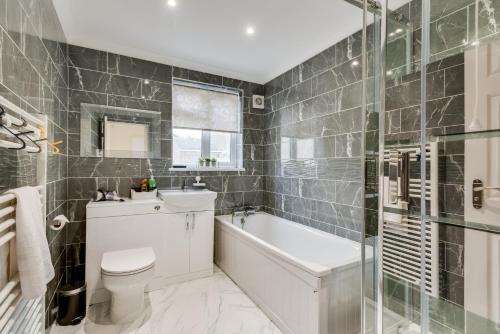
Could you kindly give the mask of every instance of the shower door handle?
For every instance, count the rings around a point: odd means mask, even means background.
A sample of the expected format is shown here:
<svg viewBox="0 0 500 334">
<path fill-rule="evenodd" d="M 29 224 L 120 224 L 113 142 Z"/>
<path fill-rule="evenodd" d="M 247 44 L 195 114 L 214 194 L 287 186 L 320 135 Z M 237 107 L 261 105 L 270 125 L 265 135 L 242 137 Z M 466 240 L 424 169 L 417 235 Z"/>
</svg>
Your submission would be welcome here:
<svg viewBox="0 0 500 334">
<path fill-rule="evenodd" d="M 473 185 L 472 192 L 473 190 L 472 202 L 474 208 L 477 209 L 481 209 L 483 206 L 483 198 L 484 196 L 483 191 L 486 190 L 491 190 L 500 191 L 500 187 L 496 186 L 484 186 L 484 184 L 482 180 L 477 179 L 473 181 Z"/>
</svg>

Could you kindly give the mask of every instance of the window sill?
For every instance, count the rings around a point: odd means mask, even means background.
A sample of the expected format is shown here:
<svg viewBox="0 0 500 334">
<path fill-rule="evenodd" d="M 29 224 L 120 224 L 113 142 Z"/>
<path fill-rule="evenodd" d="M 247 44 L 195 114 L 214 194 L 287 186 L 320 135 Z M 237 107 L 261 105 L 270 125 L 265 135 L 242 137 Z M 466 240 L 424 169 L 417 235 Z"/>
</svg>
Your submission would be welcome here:
<svg viewBox="0 0 500 334">
<path fill-rule="evenodd" d="M 204 172 L 244 172 L 245 168 L 220 167 L 197 167 L 177 168 L 172 168 L 174 167 L 170 168 L 169 169 L 170 172 L 191 172 L 195 171 Z"/>
</svg>

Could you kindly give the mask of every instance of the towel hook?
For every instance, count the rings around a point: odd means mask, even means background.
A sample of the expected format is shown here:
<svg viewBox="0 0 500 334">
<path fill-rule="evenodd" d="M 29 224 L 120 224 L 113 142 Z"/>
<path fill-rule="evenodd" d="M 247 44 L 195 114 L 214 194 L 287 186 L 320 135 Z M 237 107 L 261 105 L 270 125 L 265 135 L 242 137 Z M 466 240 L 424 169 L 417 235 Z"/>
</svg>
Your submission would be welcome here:
<svg viewBox="0 0 500 334">
<path fill-rule="evenodd" d="M 16 138 L 21 142 L 21 147 L 15 148 L 9 148 L 7 149 L 16 150 L 22 150 L 27 147 L 26 146 L 26 142 L 19 136 L 24 135 L 29 133 L 33 133 L 33 131 L 28 131 L 23 133 L 19 133 L 17 134 L 12 131 L 5 125 L 4 126 L 3 117 L 5 117 L 6 113 L 5 109 L 0 105 L 0 126 L 3 128 Z"/>
</svg>

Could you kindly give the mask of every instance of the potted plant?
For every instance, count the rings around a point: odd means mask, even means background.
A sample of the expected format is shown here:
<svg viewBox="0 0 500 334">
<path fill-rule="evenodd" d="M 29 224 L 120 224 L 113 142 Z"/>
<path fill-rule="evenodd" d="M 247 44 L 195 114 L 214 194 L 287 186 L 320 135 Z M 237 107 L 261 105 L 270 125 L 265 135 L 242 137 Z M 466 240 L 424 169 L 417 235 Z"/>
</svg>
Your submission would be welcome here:
<svg viewBox="0 0 500 334">
<path fill-rule="evenodd" d="M 205 167 L 210 167 L 210 165 L 211 159 L 208 157 L 206 157 L 205 160 Z"/>
<path fill-rule="evenodd" d="M 203 167 L 205 163 L 205 158 L 202 156 L 201 155 L 198 159 L 199 167 Z"/>
<path fill-rule="evenodd" d="M 211 165 L 212 167 L 216 167 L 217 159 L 216 158 L 212 158 L 211 161 Z"/>
</svg>

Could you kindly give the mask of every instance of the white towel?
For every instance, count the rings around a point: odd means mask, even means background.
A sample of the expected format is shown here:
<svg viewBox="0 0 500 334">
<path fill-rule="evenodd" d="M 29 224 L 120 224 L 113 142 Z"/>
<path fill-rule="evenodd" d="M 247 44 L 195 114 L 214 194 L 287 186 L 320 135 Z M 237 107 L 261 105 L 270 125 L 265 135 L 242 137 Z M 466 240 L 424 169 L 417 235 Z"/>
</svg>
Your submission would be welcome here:
<svg viewBox="0 0 500 334">
<path fill-rule="evenodd" d="M 43 217 L 40 197 L 37 188 L 29 187 L 24 187 L 7 191 L 10 193 L 16 195 L 17 200 L 16 213 L 16 247 L 17 265 L 19 273 L 22 295 L 25 299 L 33 299 L 44 295 L 47 288 L 47 284 L 54 276 L 54 269 L 51 260 L 50 252 L 45 231 L 45 218 Z"/>
</svg>

